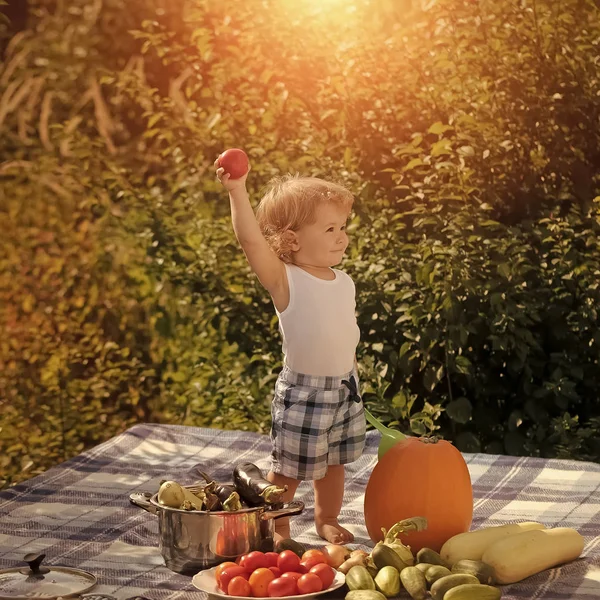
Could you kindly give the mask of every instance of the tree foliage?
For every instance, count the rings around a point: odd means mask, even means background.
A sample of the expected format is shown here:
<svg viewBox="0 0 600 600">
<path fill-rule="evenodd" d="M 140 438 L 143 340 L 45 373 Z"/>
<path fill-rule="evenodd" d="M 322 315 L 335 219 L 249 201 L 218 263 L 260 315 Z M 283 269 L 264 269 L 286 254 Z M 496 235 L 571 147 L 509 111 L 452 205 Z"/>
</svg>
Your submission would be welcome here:
<svg viewBox="0 0 600 600">
<path fill-rule="evenodd" d="M 28 27 L 8 37 L 0 79 L 0 317 L 4 334 L 0 340 L 0 464 L 8 481 L 27 477 L 143 419 L 268 432 L 273 382 L 281 363 L 279 338 L 271 302 L 250 272 L 231 230 L 226 200 L 211 171 L 215 156 L 227 146 L 244 147 L 251 157 L 250 191 L 255 201 L 269 177 L 287 171 L 338 179 L 356 193 L 352 245 L 344 266 L 356 280 L 362 341 L 359 351 L 365 401 L 374 412 L 406 431 L 443 434 L 464 450 L 599 459 L 598 374 L 599 247 L 600 81 L 598 77 L 599 11 L 592 0 L 442 0 L 423 2 L 384 0 L 327 1 L 248 0 L 233 7 L 213 0 L 39 0 L 31 2 Z"/>
</svg>

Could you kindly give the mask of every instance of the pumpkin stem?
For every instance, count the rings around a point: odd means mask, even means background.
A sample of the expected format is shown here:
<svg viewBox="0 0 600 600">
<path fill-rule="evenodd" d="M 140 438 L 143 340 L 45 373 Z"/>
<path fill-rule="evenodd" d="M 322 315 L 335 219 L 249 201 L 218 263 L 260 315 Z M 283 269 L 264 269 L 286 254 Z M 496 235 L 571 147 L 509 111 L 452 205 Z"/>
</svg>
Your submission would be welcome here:
<svg viewBox="0 0 600 600">
<path fill-rule="evenodd" d="M 400 534 L 415 531 L 422 531 L 427 529 L 428 523 L 426 517 L 414 517 L 412 518 L 402 520 L 393 525 L 387 532 L 382 528 L 384 532 L 384 543 L 389 543 L 395 541 Z"/>
<path fill-rule="evenodd" d="M 425 443 L 435 444 L 439 442 L 442 438 L 439 437 L 435 435 L 431 435 L 433 436 L 424 436 L 419 439 Z"/>
<path fill-rule="evenodd" d="M 380 421 L 376 418 L 364 407 L 364 411 L 367 421 L 374 427 L 384 436 L 388 436 L 398 441 L 402 441 L 408 437 L 399 431 L 386 426 Z"/>
</svg>

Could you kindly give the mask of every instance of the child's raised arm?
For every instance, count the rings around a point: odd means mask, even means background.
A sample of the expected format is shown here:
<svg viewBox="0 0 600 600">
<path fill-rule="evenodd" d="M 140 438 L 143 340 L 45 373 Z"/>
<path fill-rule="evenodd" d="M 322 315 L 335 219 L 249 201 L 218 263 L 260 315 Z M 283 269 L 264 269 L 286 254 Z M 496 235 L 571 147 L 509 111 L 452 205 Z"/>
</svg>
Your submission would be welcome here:
<svg viewBox="0 0 600 600">
<path fill-rule="evenodd" d="M 233 228 L 236 236 L 252 269 L 261 283 L 276 301 L 287 292 L 287 280 L 284 264 L 276 255 L 268 244 L 260 229 L 250 202 L 245 183 L 248 173 L 237 179 L 233 179 L 220 167 L 217 159 L 215 165 L 218 178 L 229 193 Z"/>
</svg>

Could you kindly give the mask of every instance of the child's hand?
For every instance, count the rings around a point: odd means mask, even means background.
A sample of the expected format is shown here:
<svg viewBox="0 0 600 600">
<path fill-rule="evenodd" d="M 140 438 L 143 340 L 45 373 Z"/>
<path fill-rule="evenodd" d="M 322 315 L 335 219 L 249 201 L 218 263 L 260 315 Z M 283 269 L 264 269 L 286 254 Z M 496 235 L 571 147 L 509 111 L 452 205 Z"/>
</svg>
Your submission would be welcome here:
<svg viewBox="0 0 600 600">
<path fill-rule="evenodd" d="M 229 174 L 225 172 L 224 168 L 220 167 L 219 163 L 219 159 L 217 158 L 214 163 L 215 168 L 217 177 L 223 185 L 227 191 L 231 192 L 237 189 L 244 189 L 247 177 L 252 166 L 248 165 L 248 170 L 242 177 L 235 179 L 231 179 Z"/>
</svg>

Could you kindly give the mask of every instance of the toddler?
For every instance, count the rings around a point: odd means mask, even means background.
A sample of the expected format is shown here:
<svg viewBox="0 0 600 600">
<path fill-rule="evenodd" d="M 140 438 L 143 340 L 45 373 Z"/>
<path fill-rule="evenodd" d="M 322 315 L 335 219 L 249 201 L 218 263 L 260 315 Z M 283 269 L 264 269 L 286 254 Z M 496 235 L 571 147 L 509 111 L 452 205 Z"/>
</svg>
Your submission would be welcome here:
<svg viewBox="0 0 600 600">
<path fill-rule="evenodd" d="M 355 285 L 348 275 L 332 267 L 340 263 L 348 244 L 346 225 L 353 202 L 353 195 L 342 186 L 312 177 L 286 176 L 272 180 L 254 215 L 245 185 L 247 175 L 232 180 L 216 160 L 217 176 L 229 193 L 233 229 L 253 271 L 271 296 L 278 317 L 283 343 L 284 365 L 276 383 L 272 409 L 272 466 L 267 479 L 280 487 L 287 486 L 285 501 L 292 500 L 300 481 L 313 480 L 315 499 L 314 517 L 317 533 L 330 543 L 345 543 L 353 541 L 353 535 L 338 523 L 344 492 L 344 465 L 358 459 L 364 450 L 365 419 L 358 387 L 355 353 L 360 335 L 355 315 Z M 276 520 L 276 536 L 290 537 L 289 518 Z"/>
</svg>

